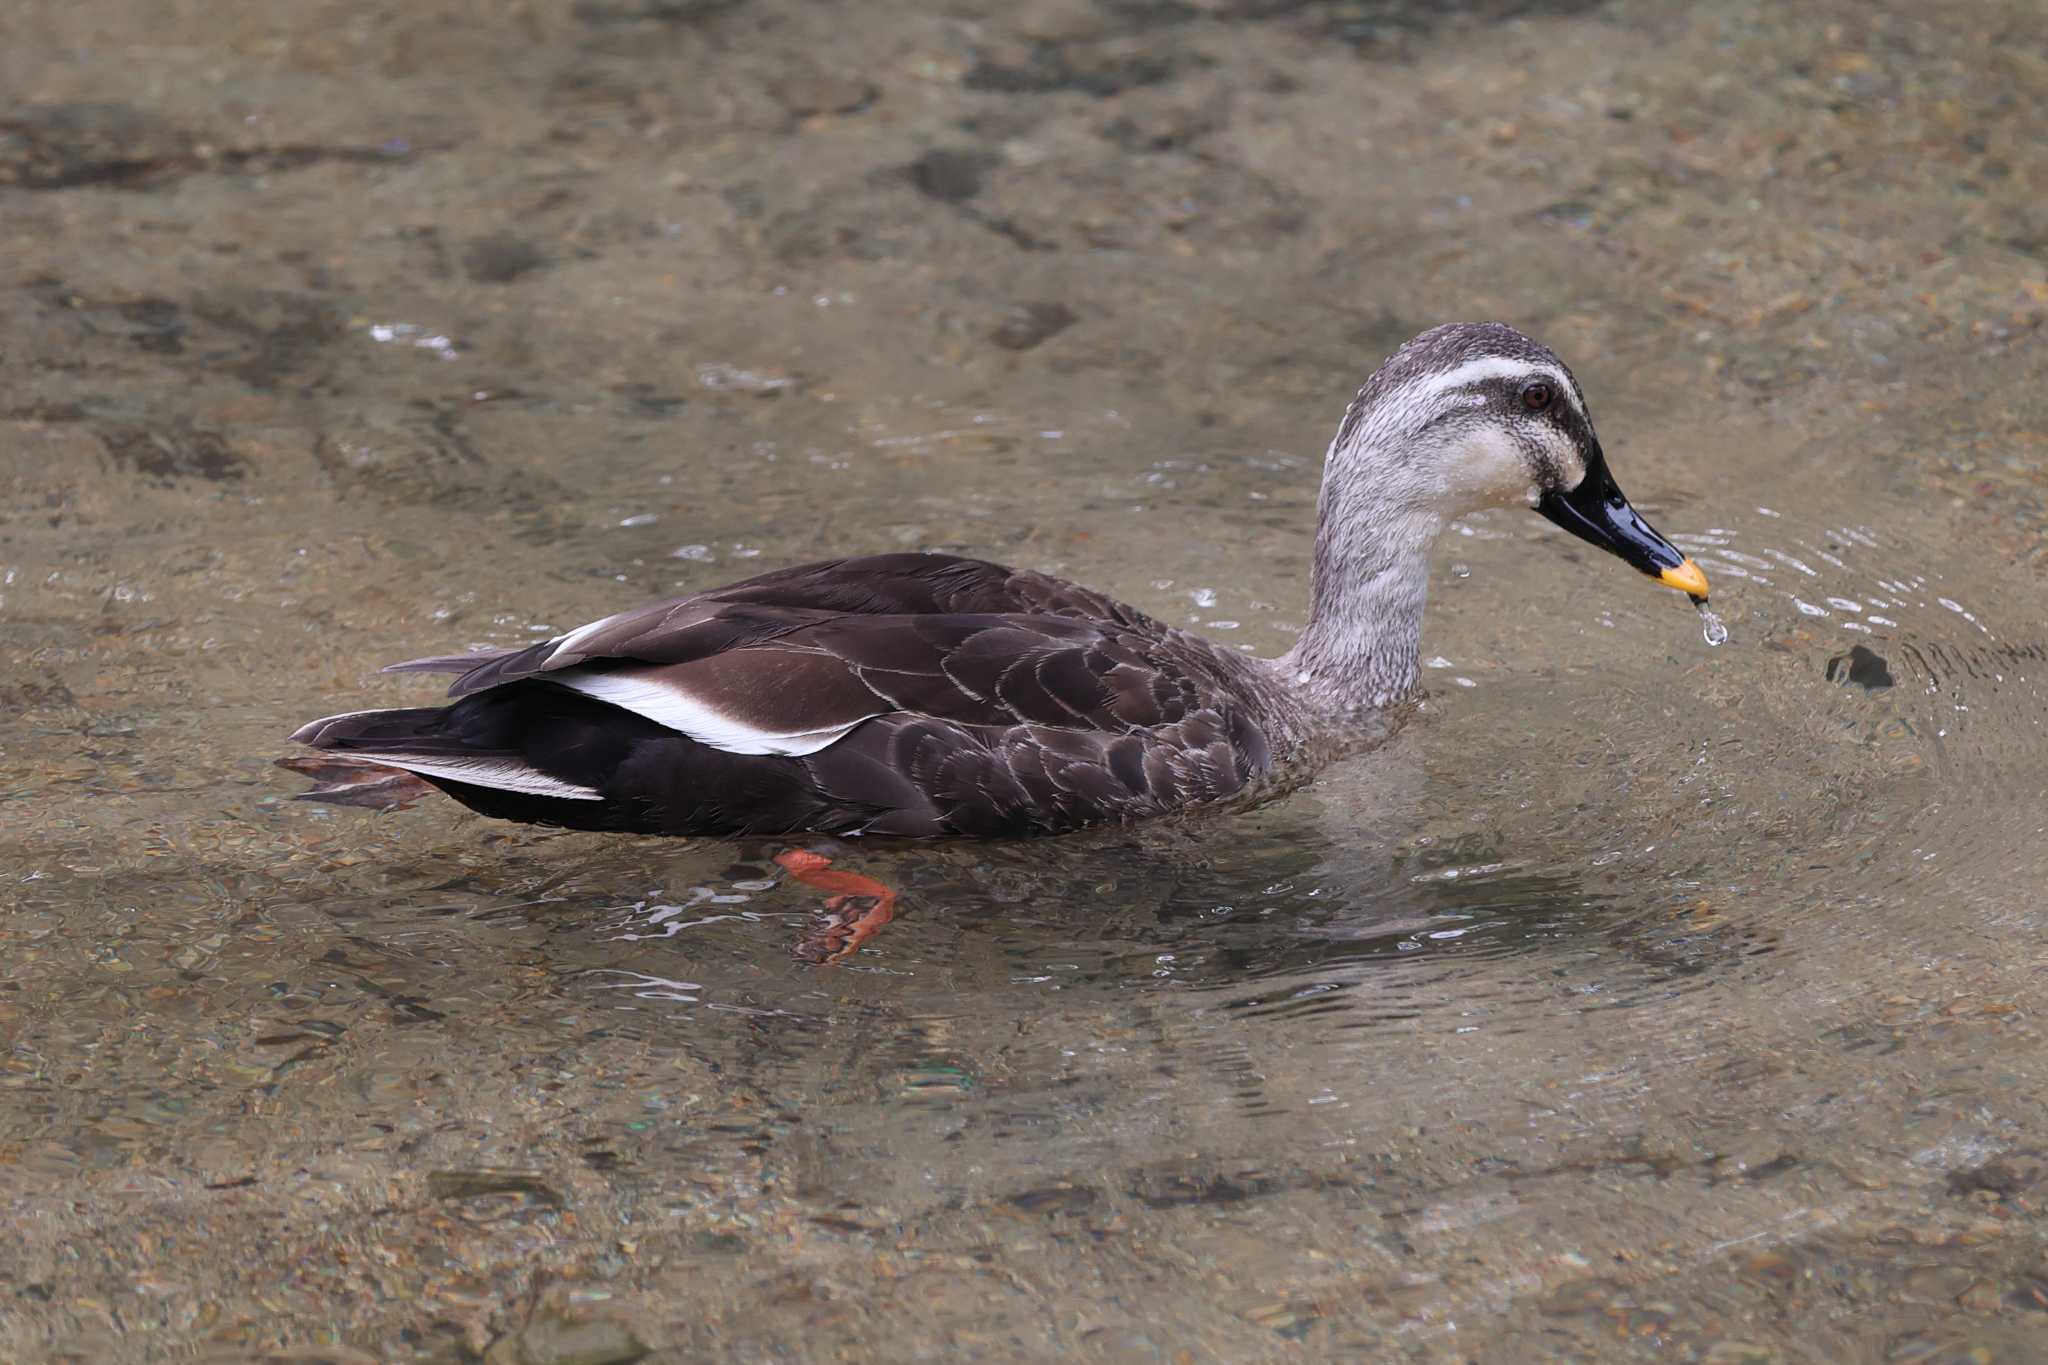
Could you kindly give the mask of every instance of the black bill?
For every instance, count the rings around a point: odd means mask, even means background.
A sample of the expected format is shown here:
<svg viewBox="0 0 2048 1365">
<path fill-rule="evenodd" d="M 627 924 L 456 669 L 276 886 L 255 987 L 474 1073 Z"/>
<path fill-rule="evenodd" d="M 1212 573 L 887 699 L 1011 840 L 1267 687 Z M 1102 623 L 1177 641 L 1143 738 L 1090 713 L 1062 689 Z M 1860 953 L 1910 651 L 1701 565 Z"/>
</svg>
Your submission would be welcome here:
<svg viewBox="0 0 2048 1365">
<path fill-rule="evenodd" d="M 1606 466 L 1602 452 L 1595 445 L 1584 477 L 1575 490 L 1546 493 L 1535 508 L 1545 517 L 1584 540 L 1610 552 L 1661 583 L 1702 600 L 1708 596 L 1708 580 L 1695 563 L 1648 524 L 1621 493 Z"/>
</svg>

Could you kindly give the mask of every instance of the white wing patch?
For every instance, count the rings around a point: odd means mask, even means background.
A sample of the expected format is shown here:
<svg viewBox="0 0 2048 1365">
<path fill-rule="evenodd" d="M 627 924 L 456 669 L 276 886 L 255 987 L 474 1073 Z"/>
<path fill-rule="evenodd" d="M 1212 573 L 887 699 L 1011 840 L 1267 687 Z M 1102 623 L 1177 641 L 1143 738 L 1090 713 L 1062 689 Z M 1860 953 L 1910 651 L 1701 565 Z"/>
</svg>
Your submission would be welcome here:
<svg viewBox="0 0 2048 1365">
<path fill-rule="evenodd" d="M 478 786 L 533 795 L 579 800 L 603 800 L 602 794 L 596 790 L 560 780 L 514 759 L 500 758 L 480 758 L 468 759 L 445 755 L 421 756 L 376 752 L 350 756 L 428 776 L 437 776 Z"/>
<path fill-rule="evenodd" d="M 732 753 L 789 756 L 807 755 L 828 747 L 865 720 L 885 713 L 883 708 L 830 727 L 800 731 L 767 731 L 717 709 L 674 686 L 629 672 L 588 672 L 568 670 L 548 680 L 648 719 L 713 747 Z"/>
</svg>

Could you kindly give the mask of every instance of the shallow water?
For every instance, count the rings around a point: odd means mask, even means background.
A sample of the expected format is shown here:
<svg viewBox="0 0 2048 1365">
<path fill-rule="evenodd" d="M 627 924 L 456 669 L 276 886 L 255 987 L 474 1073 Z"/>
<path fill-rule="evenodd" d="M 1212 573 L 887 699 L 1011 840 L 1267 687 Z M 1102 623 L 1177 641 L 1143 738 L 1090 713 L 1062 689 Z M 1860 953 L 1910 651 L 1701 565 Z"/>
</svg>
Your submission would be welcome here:
<svg viewBox="0 0 2048 1365">
<path fill-rule="evenodd" d="M 1596 8 L 1314 6 L 904 8 L 859 34 L 794 4 L 440 8 L 337 25 L 311 5 L 268 26 L 106 2 L 0 21 L 0 226 L 15 256 L 0 295 L 0 856 L 1 1192 L 10 1214 L 0 1352 L 17 1358 L 472 1359 L 595 1332 L 611 1359 L 891 1358 L 2034 1359 L 2048 1320 L 2040 994 L 2048 706 L 2038 223 L 2048 166 L 2025 118 L 2047 92 L 2017 4 L 1933 30 L 1902 6 Z M 1392 742 L 1254 809 L 1037 844 L 837 846 L 834 856 L 903 890 L 897 922 L 840 967 L 797 962 L 818 898 L 775 866 L 779 844 L 608 838 L 490 824 L 440 801 L 386 816 L 308 805 L 270 761 L 308 716 L 432 695 L 384 661 L 540 638 L 629 603 L 835 552 L 943 547 L 1064 573 L 1265 655 L 1299 627 L 1320 452 L 1349 392 L 1389 346 L 1428 322 L 1477 312 L 1523 321 L 1577 368 L 1622 487 L 1707 571 L 1729 639 L 1712 649 L 1685 602 L 1521 512 L 1463 521 L 1437 555 L 1421 709 Z"/>
</svg>

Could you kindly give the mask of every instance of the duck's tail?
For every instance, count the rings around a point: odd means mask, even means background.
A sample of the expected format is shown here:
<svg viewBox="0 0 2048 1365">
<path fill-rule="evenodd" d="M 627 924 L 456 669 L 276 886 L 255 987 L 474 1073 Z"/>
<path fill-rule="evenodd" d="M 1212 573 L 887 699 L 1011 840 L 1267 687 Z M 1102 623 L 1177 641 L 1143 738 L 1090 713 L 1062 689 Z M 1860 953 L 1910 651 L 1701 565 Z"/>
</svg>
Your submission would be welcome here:
<svg viewBox="0 0 2048 1365">
<path fill-rule="evenodd" d="M 278 765 L 313 778 L 316 784 L 302 798 L 378 808 L 402 807 L 437 786 L 474 805 L 468 794 L 476 789 L 560 801 L 602 801 L 601 792 L 541 769 L 523 750 L 511 708 L 477 700 L 444 707 L 385 709 L 344 713 L 315 720 L 295 731 L 290 739 L 323 752 L 280 759 Z"/>
</svg>

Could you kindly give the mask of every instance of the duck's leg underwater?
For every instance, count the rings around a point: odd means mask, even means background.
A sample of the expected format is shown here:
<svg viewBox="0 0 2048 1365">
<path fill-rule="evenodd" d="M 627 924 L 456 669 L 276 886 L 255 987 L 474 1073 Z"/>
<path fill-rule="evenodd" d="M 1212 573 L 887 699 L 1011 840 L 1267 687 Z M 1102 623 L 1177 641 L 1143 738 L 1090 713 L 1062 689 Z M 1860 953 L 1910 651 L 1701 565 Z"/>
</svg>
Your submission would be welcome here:
<svg viewBox="0 0 2048 1365">
<path fill-rule="evenodd" d="M 832 893 L 824 903 L 824 920 L 800 938 L 792 951 L 800 960 L 816 964 L 834 963 L 853 954 L 893 919 L 897 892 L 877 880 L 855 873 L 831 869 L 832 858 L 804 849 L 791 849 L 773 859 L 800 883 Z"/>
</svg>

